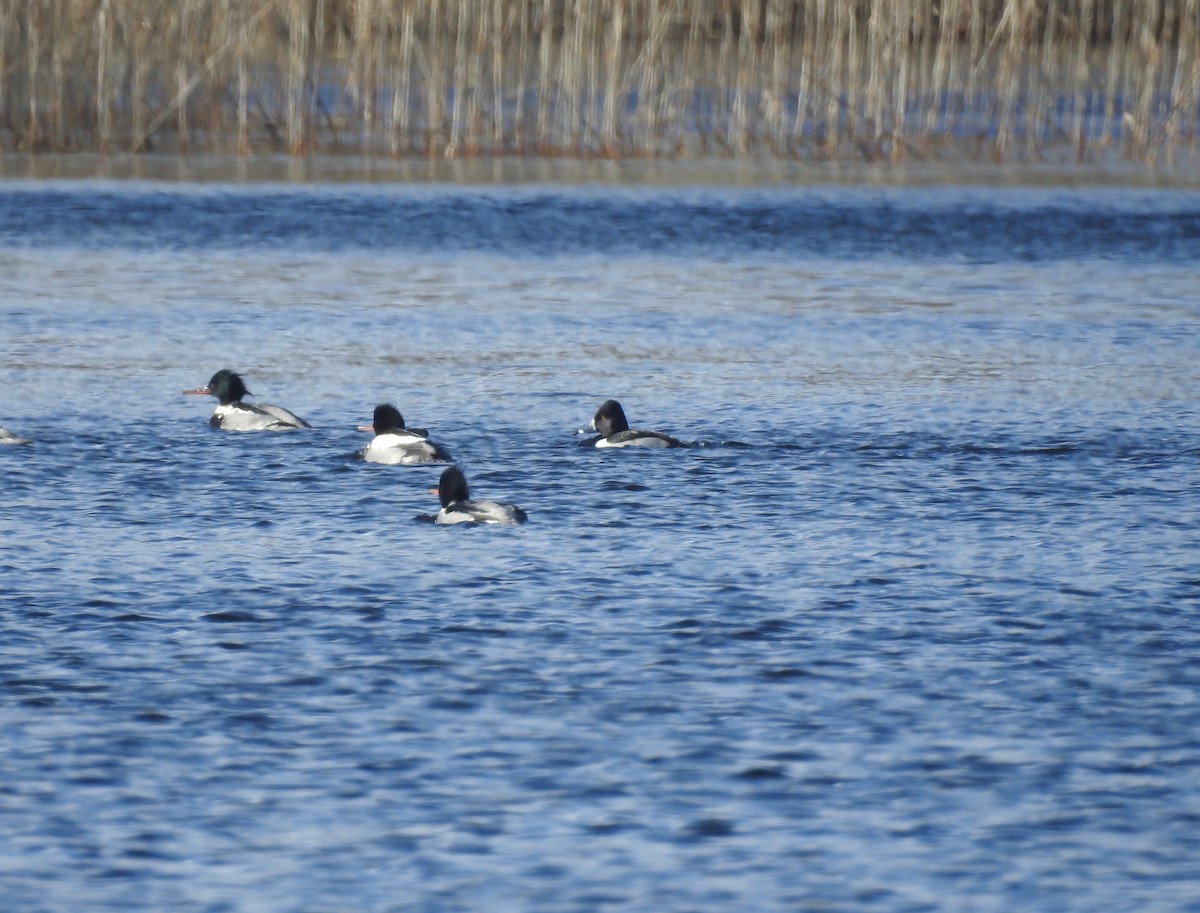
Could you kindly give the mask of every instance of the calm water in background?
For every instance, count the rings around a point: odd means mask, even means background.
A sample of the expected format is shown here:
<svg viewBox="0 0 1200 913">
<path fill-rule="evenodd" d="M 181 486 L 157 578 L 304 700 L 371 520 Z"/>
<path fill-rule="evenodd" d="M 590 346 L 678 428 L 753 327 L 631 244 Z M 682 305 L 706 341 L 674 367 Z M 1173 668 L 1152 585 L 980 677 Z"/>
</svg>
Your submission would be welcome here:
<svg viewBox="0 0 1200 913">
<path fill-rule="evenodd" d="M 0 449 L 0 890 L 5 911 L 393 911 L 1200 910 L 1200 499 L 1200 192 L 1143 189 L 502 187 L 11 182 L 0 186 L 0 423 L 36 443 Z M 430 527 L 412 518 L 433 508 L 437 467 L 378 467 L 353 460 L 373 405 L 389 400 L 457 456 L 478 494 L 519 502 L 532 518 L 520 529 Z M 223 366 L 243 371 L 253 392 L 305 415 L 316 428 L 292 435 L 228 435 L 206 428 L 213 401 L 177 395 Z M 575 433 L 606 397 L 620 398 L 633 422 L 702 443 L 685 451 L 589 452 Z"/>
</svg>

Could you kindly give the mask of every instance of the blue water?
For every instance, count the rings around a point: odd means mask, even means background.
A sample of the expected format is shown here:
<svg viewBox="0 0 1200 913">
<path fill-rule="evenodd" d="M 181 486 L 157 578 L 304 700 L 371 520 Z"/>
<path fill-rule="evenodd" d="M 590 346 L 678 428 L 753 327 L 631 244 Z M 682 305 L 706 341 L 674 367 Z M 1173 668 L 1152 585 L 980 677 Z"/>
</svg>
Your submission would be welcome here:
<svg viewBox="0 0 1200 913">
<path fill-rule="evenodd" d="M 1200 193 L 1179 190 L 1002 188 L 771 189 L 11 182 L 0 186 L 0 423 L 35 443 L 0 449 L 0 901 L 4 913 L 499 911 L 1200 911 L 1200 332 Z M 421 525 L 440 468 L 367 465 L 353 458 L 374 405 L 388 400 L 454 453 L 478 495 L 517 502 L 531 517 L 520 529 Z M 211 400 L 178 396 L 224 366 L 242 371 L 255 394 L 308 418 L 312 432 L 231 436 L 207 428 Z M 575 433 L 607 397 L 621 399 L 633 423 L 699 443 L 683 451 L 588 451 Z"/>
</svg>

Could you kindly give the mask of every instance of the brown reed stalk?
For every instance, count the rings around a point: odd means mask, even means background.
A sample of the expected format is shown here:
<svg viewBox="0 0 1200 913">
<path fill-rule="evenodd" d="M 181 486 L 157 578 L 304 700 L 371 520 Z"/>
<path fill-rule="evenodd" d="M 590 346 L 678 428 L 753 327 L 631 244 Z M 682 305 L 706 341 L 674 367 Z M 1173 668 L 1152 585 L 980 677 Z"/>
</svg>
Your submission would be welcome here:
<svg viewBox="0 0 1200 913">
<path fill-rule="evenodd" d="M 191 83 L 189 76 L 189 62 L 185 50 L 177 56 L 175 64 L 176 97 L 181 101 L 176 108 L 178 152 L 184 156 L 190 151 L 188 113 L 188 104 L 191 92 L 197 83 Z M 180 49 L 190 49 L 194 47 L 192 17 L 195 4 L 192 0 L 181 0 L 177 14 L 179 43 Z"/>
<path fill-rule="evenodd" d="M 521 36 L 518 48 L 514 56 L 517 61 L 523 60 L 526 46 L 524 40 L 525 28 L 524 3 L 516 4 L 511 12 L 506 11 L 502 0 L 492 0 L 492 32 L 488 40 L 492 49 L 491 93 L 492 97 L 490 118 L 491 128 L 489 139 L 490 148 L 493 154 L 499 154 L 505 151 L 505 141 L 507 94 L 505 90 L 507 54 L 506 50 L 514 31 Z"/>
<path fill-rule="evenodd" d="M 112 91 L 110 84 L 112 63 L 111 7 L 110 0 L 100 0 L 96 21 L 97 44 L 96 85 L 96 112 L 99 152 L 101 156 L 107 156 L 109 152 L 112 126 L 112 108 L 110 102 Z"/>
<path fill-rule="evenodd" d="M 542 4 L 539 19 L 535 30 L 539 37 L 536 85 L 537 109 L 534 128 L 533 147 L 539 154 L 546 154 L 551 151 L 546 142 L 550 132 L 550 120 L 554 102 L 552 77 L 554 61 L 553 46 L 553 37 L 555 29 L 555 5 L 552 0 L 542 0 Z"/>
<path fill-rule="evenodd" d="M 425 40 L 422 44 L 422 65 L 420 69 L 425 86 L 425 138 L 427 155 L 441 157 L 445 155 L 449 133 L 450 97 L 453 90 L 452 75 L 455 36 L 448 26 L 454 11 L 451 7 L 455 0 L 431 0 L 427 24 L 428 32 Z"/>
<path fill-rule="evenodd" d="M 706 123 L 701 105 L 696 100 L 700 90 L 698 83 L 702 57 L 700 46 L 704 36 L 698 10 L 699 0 L 692 0 L 684 13 L 679 14 L 683 25 L 682 45 L 675 70 L 671 75 L 674 88 L 670 90 L 672 110 L 677 112 L 675 126 L 670 135 L 669 144 L 680 153 L 689 152 L 702 153 L 706 150 L 707 138 Z M 640 51 L 635 66 L 643 71 L 647 65 Z M 642 84 L 639 75 L 639 93 Z M 693 140 L 689 146 L 689 137 Z"/>
<path fill-rule="evenodd" d="M 466 93 L 470 91 L 467 78 L 468 69 L 467 46 L 468 24 L 470 20 L 469 4 L 457 2 L 457 11 L 452 9 L 448 10 L 448 24 L 452 26 L 454 38 L 454 49 L 450 87 L 449 91 L 452 97 L 449 118 L 447 142 L 442 154 L 446 157 L 453 157 L 457 155 L 463 142 L 463 124 Z"/>
<path fill-rule="evenodd" d="M 862 96 L 865 103 L 861 133 L 851 132 L 850 138 L 858 142 L 866 158 L 873 160 L 879 157 L 882 142 L 881 127 L 891 106 L 890 98 L 896 67 L 894 56 L 895 46 L 892 36 L 894 25 L 890 15 L 894 8 L 886 8 L 880 5 L 873 5 L 867 23 L 864 53 L 868 74 L 864 92 Z M 853 65 L 854 73 L 858 72 L 858 65 Z M 851 93 L 851 97 L 856 97 L 858 93 Z"/>
<path fill-rule="evenodd" d="M 781 0 L 766 0 L 763 11 L 762 34 L 763 46 L 762 53 L 766 69 L 764 90 L 761 102 L 764 139 L 772 153 L 777 156 L 782 155 L 786 142 L 785 96 L 787 92 L 787 74 L 786 65 L 788 58 L 785 52 L 786 35 L 784 31 L 784 6 Z"/>
<path fill-rule="evenodd" d="M 951 99 L 954 88 L 958 85 L 956 64 L 961 57 L 957 33 L 962 14 L 962 0 L 948 0 L 939 8 L 936 23 L 930 22 L 930 33 L 937 36 L 933 41 L 932 58 L 928 75 L 923 126 L 921 130 L 926 152 L 933 137 L 957 126 L 957 120 L 952 113 L 953 109 Z"/>
<path fill-rule="evenodd" d="M 992 88 L 996 100 L 995 113 L 995 134 L 992 145 L 992 159 L 998 163 L 1003 160 L 1012 141 L 1014 131 L 1013 116 L 1019 91 L 1021 57 L 1017 52 L 1021 44 L 1021 31 L 1024 14 L 1022 0 L 1005 0 L 1004 11 L 988 45 L 988 52 L 994 51 L 999 60 Z"/>
<path fill-rule="evenodd" d="M 615 126 L 617 145 L 625 154 L 642 157 L 690 154 L 686 123 L 695 97 L 696 74 L 689 67 L 685 53 L 687 20 L 681 4 L 673 6 L 662 0 L 643 0 L 632 5 L 626 18 L 627 36 L 623 45 L 624 52 Z"/>
<path fill-rule="evenodd" d="M 1030 34 L 1024 67 L 1025 93 L 1024 113 L 1022 120 L 1025 154 L 1029 159 L 1036 159 L 1043 155 L 1046 137 L 1056 129 L 1054 110 L 1054 98 L 1057 94 L 1053 87 L 1061 84 L 1060 75 L 1061 44 L 1058 36 L 1059 22 L 1052 7 L 1036 10 L 1029 26 Z"/>
<path fill-rule="evenodd" d="M 24 146 L 31 151 L 36 151 L 39 143 L 39 123 L 38 72 L 41 53 L 41 33 L 40 10 L 36 2 L 30 2 L 26 9 L 26 68 L 28 119 L 24 139 Z"/>
<path fill-rule="evenodd" d="M 399 26 L 400 44 L 397 65 L 393 67 L 391 124 L 389 134 L 389 151 L 393 157 L 412 152 L 411 136 L 412 126 L 410 118 L 412 91 L 411 75 L 414 67 L 415 43 L 415 11 L 410 4 L 401 9 Z"/>
<path fill-rule="evenodd" d="M 1140 128 L 1140 147 L 1137 155 L 1149 164 L 1153 163 L 1156 151 L 1150 141 L 1154 133 L 1156 99 L 1160 96 L 1158 75 L 1161 71 L 1163 49 L 1155 30 L 1163 14 L 1161 0 L 1140 0 L 1140 8 L 1137 12 L 1137 37 L 1138 43 L 1137 54 L 1141 61 L 1140 85 L 1137 89 L 1134 110 L 1134 118 Z"/>
<path fill-rule="evenodd" d="M 1177 31 L 1175 38 L 1176 50 L 1173 78 L 1169 96 L 1170 107 L 1164 124 L 1164 137 L 1166 148 L 1166 160 L 1168 165 L 1175 165 L 1175 149 L 1187 142 L 1182 111 L 1187 110 L 1195 111 L 1200 104 L 1200 2 L 1196 0 L 1183 0 L 1179 13 Z M 1193 118 L 1190 140 L 1194 150 L 1196 143 L 1198 131 Z"/>
<path fill-rule="evenodd" d="M 1089 56 L 1091 35 L 1094 27 L 1094 0 L 1078 0 L 1079 4 L 1075 9 L 1074 24 L 1075 31 L 1072 55 L 1072 71 L 1070 77 L 1072 88 L 1072 106 L 1069 139 L 1076 163 L 1086 160 L 1089 138 L 1085 118 L 1092 86 Z"/>
<path fill-rule="evenodd" d="M 582 77 L 586 74 L 587 57 L 584 45 L 584 19 L 580 12 L 580 4 L 566 4 L 562 44 L 560 49 L 558 74 L 557 78 L 559 93 L 563 100 L 563 115 L 559 122 L 559 129 L 550 143 L 558 155 L 562 155 L 573 149 L 582 150 L 586 122 L 585 103 L 586 83 Z"/>
<path fill-rule="evenodd" d="M 307 60 L 308 18 L 303 0 L 290 0 L 284 7 L 284 19 L 286 34 L 286 45 L 282 48 L 285 79 L 285 139 L 288 152 L 294 155 L 303 154 L 307 106 L 306 102 L 307 84 L 306 64 Z"/>
<path fill-rule="evenodd" d="M 857 78 L 857 70 L 847 65 L 846 57 L 854 52 L 856 43 L 856 22 L 843 4 L 832 0 L 821 5 L 833 7 L 826 12 L 825 30 L 828 35 L 829 54 L 822 83 L 828 86 L 840 86 Z M 823 126 L 824 140 L 822 152 L 828 158 L 835 156 L 842 129 L 840 118 L 843 110 L 840 92 L 826 91 L 825 117 Z M 852 136 L 856 128 L 853 104 L 847 104 L 845 109 L 846 115 L 845 132 Z M 857 93 L 848 92 L 847 99 L 857 98 Z"/>
<path fill-rule="evenodd" d="M 827 73 L 826 84 L 838 87 L 831 94 L 836 97 L 837 106 L 833 122 L 833 141 L 829 148 L 831 155 L 836 155 L 844 140 L 861 149 L 862 119 L 866 114 L 865 107 L 869 102 L 869 94 L 865 89 L 866 62 L 869 55 L 869 21 L 864 21 L 848 5 L 835 3 L 831 29 L 830 41 L 834 42 L 838 50 L 835 66 Z M 873 5 L 867 16 L 875 13 L 879 7 Z"/>
<path fill-rule="evenodd" d="M 9 114 L 11 110 L 13 95 L 11 81 L 9 77 L 9 60 L 8 49 L 12 10 L 7 4 L 0 4 L 0 136 L 4 130 L 12 131 L 13 125 Z"/>
<path fill-rule="evenodd" d="M 573 74 L 575 106 L 577 111 L 576 122 L 571 144 L 568 150 L 569 154 L 594 155 L 599 140 L 598 127 L 599 76 L 600 56 L 599 46 L 605 35 L 605 20 L 604 16 L 577 15 L 574 22 L 573 43 L 577 59 Z"/>
<path fill-rule="evenodd" d="M 614 157 L 619 153 L 620 141 L 618 121 L 619 106 L 623 92 L 623 73 L 626 6 L 623 0 L 615 0 L 612 4 L 607 47 L 601 52 L 603 56 L 604 76 L 592 82 L 602 84 L 600 107 L 598 154 L 604 157 Z"/>
<path fill-rule="evenodd" d="M 531 80 L 526 68 L 533 55 L 531 12 L 528 0 L 524 0 L 510 8 L 503 32 L 506 44 L 513 53 L 507 57 L 501 74 L 506 84 L 505 88 L 496 87 L 495 91 L 498 98 L 505 101 L 505 105 L 495 113 L 497 128 L 505 135 L 503 151 L 521 153 L 525 148 L 527 140 L 527 111 L 525 87 Z M 506 89 L 510 78 L 512 86 L 511 97 Z"/>
<path fill-rule="evenodd" d="M 815 51 L 815 4 L 805 4 L 801 14 L 798 56 L 799 60 L 799 71 L 796 78 L 796 112 L 790 130 L 792 148 L 797 155 L 804 147 L 804 139 L 806 127 L 810 120 L 809 113 L 812 109 L 812 101 L 818 90 L 816 76 L 814 71 Z"/>
<path fill-rule="evenodd" d="M 736 52 L 737 38 L 733 30 L 733 13 L 728 2 L 720 14 L 721 42 L 715 69 L 720 75 L 713 89 L 718 89 L 729 84 L 737 65 Z M 721 150 L 726 155 L 730 154 L 730 133 L 727 126 L 730 121 L 730 99 L 723 91 L 713 91 L 713 117 L 715 122 L 713 136 L 720 144 Z"/>
<path fill-rule="evenodd" d="M 129 47 L 129 125 L 125 140 L 129 143 L 143 132 L 146 121 L 146 103 L 147 81 L 150 70 L 146 45 L 148 24 L 144 18 L 139 15 L 140 10 L 126 7 L 123 28 L 126 34 Z"/>
<path fill-rule="evenodd" d="M 914 21 L 918 29 L 921 42 L 921 57 L 914 75 L 918 85 L 913 118 L 913 149 L 917 150 L 922 144 L 922 110 L 937 112 L 938 102 L 934 84 L 934 74 L 939 48 L 939 32 L 936 20 L 938 10 L 922 4 L 914 14 Z"/>
<path fill-rule="evenodd" d="M 9 77 L 9 56 L 8 52 L 9 36 L 12 25 L 12 8 L 6 4 L 0 4 L 0 113 L 0 135 L 5 131 L 15 132 L 11 116 L 13 100 L 15 94 L 12 90 L 12 81 Z"/>
<path fill-rule="evenodd" d="M 486 94 L 484 83 L 484 63 L 487 52 L 486 35 L 488 31 L 491 6 L 477 1 L 468 13 L 461 10 L 459 15 L 462 53 L 461 60 L 456 60 L 456 72 L 462 72 L 461 80 L 456 77 L 455 95 L 463 94 L 459 112 L 461 120 L 460 138 L 456 146 L 458 155 L 477 157 L 482 147 L 481 138 L 482 117 L 481 112 L 482 99 Z"/>
<path fill-rule="evenodd" d="M 904 51 L 904 45 L 919 28 L 913 8 L 906 8 L 896 5 L 893 22 L 892 55 L 896 63 L 896 77 L 893 83 L 890 124 L 877 126 L 889 139 L 891 160 L 894 165 L 900 161 L 906 148 L 907 110 L 909 98 L 912 65 L 915 55 Z"/>
<path fill-rule="evenodd" d="M 56 40 L 50 45 L 50 81 L 48 102 L 50 114 L 47 139 L 51 148 L 64 148 L 67 143 L 67 59 L 70 48 L 66 41 Z M 63 9 L 64 0 L 53 0 L 50 9 L 51 22 L 59 22 L 64 14 Z"/>
<path fill-rule="evenodd" d="M 980 122 L 980 106 L 978 101 L 983 83 L 982 78 L 987 67 L 986 48 L 990 47 L 988 40 L 988 24 L 980 0 L 969 0 L 970 5 L 965 28 L 967 36 L 968 56 L 969 63 L 965 75 L 964 105 L 968 107 L 971 131 L 975 134 L 979 148 L 982 148 L 985 142 L 988 128 L 986 121 L 991 118 L 991 104 L 984 106 L 983 122 Z"/>
<path fill-rule="evenodd" d="M 724 141 L 726 153 L 735 156 L 744 155 L 747 150 L 750 119 L 748 104 L 750 70 L 753 66 L 753 53 L 746 39 L 746 28 L 752 21 L 754 7 L 747 5 L 740 6 L 730 0 L 723 13 L 726 54 L 725 84 L 732 87 L 724 101 L 725 108 Z"/>
<path fill-rule="evenodd" d="M 372 0 L 353 0 L 348 11 L 351 18 L 350 27 L 351 39 L 348 43 L 348 72 L 347 94 L 357 121 L 360 148 L 366 151 L 368 139 L 373 129 L 375 116 L 374 100 L 375 94 L 374 12 L 375 4 Z M 340 30 L 338 40 L 339 45 L 343 43 Z"/>
<path fill-rule="evenodd" d="M 251 25 L 248 11 L 243 3 L 238 0 L 232 0 L 228 12 L 233 21 L 233 27 L 236 37 L 236 43 L 234 52 L 236 76 L 236 151 L 239 156 L 248 156 L 251 151 L 249 131 L 249 60 Z M 141 130 L 135 124 L 135 135 L 140 135 Z"/>
<path fill-rule="evenodd" d="M 197 139 L 207 151 L 211 151 L 217 138 L 225 134 L 227 127 L 223 115 L 224 101 L 219 87 L 227 78 L 219 59 L 214 62 L 208 77 L 201 80 L 194 92 Z M 214 48 L 227 42 L 232 46 L 228 33 L 228 17 L 220 15 L 221 7 L 219 0 L 202 5 L 198 26 L 204 36 L 199 47 L 199 59 L 210 60 Z"/>
<path fill-rule="evenodd" d="M 1114 0 L 1109 19 L 1109 28 L 1107 61 L 1104 70 L 1105 90 L 1104 122 L 1108 124 L 1113 124 L 1118 102 L 1122 95 L 1123 86 L 1121 69 L 1124 59 L 1123 51 L 1127 26 L 1125 14 L 1126 10 L 1124 0 Z M 1105 136 L 1103 142 L 1107 143 L 1111 137 Z M 1124 120 L 1123 114 L 1119 120 Z"/>
</svg>

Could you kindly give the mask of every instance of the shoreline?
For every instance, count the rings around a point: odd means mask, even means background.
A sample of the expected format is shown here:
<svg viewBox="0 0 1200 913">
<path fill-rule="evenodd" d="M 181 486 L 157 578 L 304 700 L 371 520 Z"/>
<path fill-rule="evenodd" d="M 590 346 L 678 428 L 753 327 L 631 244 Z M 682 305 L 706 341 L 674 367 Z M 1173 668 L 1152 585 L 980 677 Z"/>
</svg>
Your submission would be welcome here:
<svg viewBox="0 0 1200 913">
<path fill-rule="evenodd" d="M 1200 169 L 1157 169 L 1119 159 L 1104 164 L 1086 163 L 993 164 L 973 160 L 882 163 L 851 161 L 784 161 L 770 158 L 604 159 L 512 156 L 460 159 L 392 158 L 333 153 L 309 156 L 208 154 L 183 155 L 129 154 L 109 156 L 85 153 L 31 155 L 12 153 L 0 155 L 0 182 L 100 181 L 193 184 L 435 184 L 494 186 L 554 185 L 731 188 L 830 186 L 895 187 L 933 186 L 1024 187 L 1126 187 L 1200 189 Z"/>
</svg>

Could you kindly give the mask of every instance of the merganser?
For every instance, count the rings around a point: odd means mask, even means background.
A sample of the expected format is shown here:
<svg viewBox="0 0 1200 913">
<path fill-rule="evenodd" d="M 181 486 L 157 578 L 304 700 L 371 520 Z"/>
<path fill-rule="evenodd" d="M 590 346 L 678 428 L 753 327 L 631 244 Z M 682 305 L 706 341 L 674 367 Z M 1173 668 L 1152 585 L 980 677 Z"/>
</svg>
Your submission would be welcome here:
<svg viewBox="0 0 1200 913">
<path fill-rule="evenodd" d="M 650 448 L 668 448 L 685 446 L 682 442 L 664 433 L 651 431 L 631 430 L 622 407 L 617 401 L 609 399 L 601 405 L 593 418 L 590 429 L 598 432 L 598 436 L 581 442 L 579 446 L 587 446 L 601 448 L 645 447 Z"/>
<path fill-rule="evenodd" d="M 373 431 L 375 436 L 361 454 L 363 461 L 391 465 L 433 462 L 449 462 L 451 458 L 443 448 L 427 439 L 426 429 L 407 428 L 399 410 L 392 404 L 381 404 L 374 409 L 372 425 L 357 426 L 359 431 Z"/>
<path fill-rule="evenodd" d="M 240 375 L 230 370 L 222 369 L 213 375 L 206 387 L 181 392 L 187 395 L 212 395 L 218 399 L 218 405 L 209 420 L 210 427 L 227 431 L 281 431 L 311 427 L 309 423 L 288 410 L 279 406 L 268 404 L 246 404 L 240 401 L 249 394 Z"/>
<path fill-rule="evenodd" d="M 485 500 L 472 500 L 464 473 L 456 466 L 450 466 L 441 473 L 438 488 L 430 491 L 437 493 L 442 507 L 439 513 L 432 518 L 434 523 L 443 525 L 460 523 L 503 524 L 514 525 L 524 522 L 528 515 L 520 508 L 511 504 Z"/>
<path fill-rule="evenodd" d="M 0 445 L 11 445 L 30 444 L 30 440 L 19 436 L 8 431 L 0 426 Z"/>
</svg>

